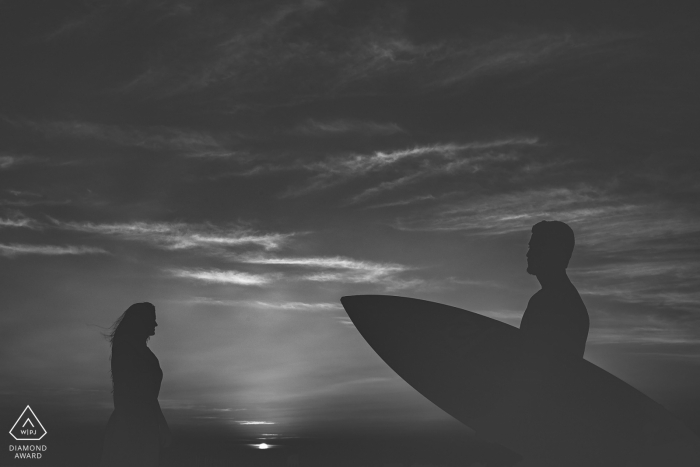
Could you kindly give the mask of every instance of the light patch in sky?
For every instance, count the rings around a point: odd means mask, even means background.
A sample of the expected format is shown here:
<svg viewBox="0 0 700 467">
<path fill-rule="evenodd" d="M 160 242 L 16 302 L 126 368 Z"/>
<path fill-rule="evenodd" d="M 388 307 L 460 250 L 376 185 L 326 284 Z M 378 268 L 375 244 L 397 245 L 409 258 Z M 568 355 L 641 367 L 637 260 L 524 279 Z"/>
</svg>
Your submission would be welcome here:
<svg viewBox="0 0 700 467">
<path fill-rule="evenodd" d="M 385 274 L 405 271 L 411 268 L 397 264 L 387 264 L 356 260 L 350 258 L 340 257 L 300 257 L 296 258 L 286 257 L 268 257 L 256 255 L 248 255 L 239 258 L 240 262 L 255 264 L 284 265 L 338 269 L 346 269 L 367 271 L 369 273 Z"/>
<path fill-rule="evenodd" d="M 249 286 L 259 286 L 267 284 L 273 281 L 272 276 L 266 275 L 252 274 L 238 271 L 226 270 L 228 271 L 218 270 L 190 269 L 177 269 L 169 271 L 176 277 L 193 279 L 209 283 L 231 284 Z"/>
<path fill-rule="evenodd" d="M 495 163 L 506 160 L 513 160 L 518 158 L 514 150 L 520 147 L 538 145 L 538 137 L 501 139 L 488 142 L 454 143 L 440 143 L 390 151 L 376 151 L 371 154 L 344 154 L 331 156 L 322 161 L 304 165 L 305 170 L 317 173 L 303 188 L 291 188 L 284 196 L 297 196 L 336 185 L 351 179 L 401 166 L 398 177 L 392 174 L 392 179 L 383 181 L 377 185 L 351 198 L 351 202 L 356 202 L 382 191 L 390 190 L 416 180 L 440 174 L 452 174 L 464 170 L 481 171 L 481 164 Z M 401 162 L 415 160 L 422 164 L 419 169 L 410 165 L 402 166 Z M 510 152 L 494 152 L 499 149 Z"/>
<path fill-rule="evenodd" d="M 0 227 L 12 227 L 31 228 L 35 228 L 36 224 L 32 219 L 23 217 L 14 219 L 4 218 L 0 218 Z"/>
<path fill-rule="evenodd" d="M 105 249 L 85 246 L 66 246 L 44 245 L 14 244 L 0 244 L 0 255 L 6 256 L 29 255 L 49 255 L 47 256 L 98 254 L 109 254 Z"/>
<path fill-rule="evenodd" d="M 177 223 L 160 223 L 138 222 L 129 223 L 97 224 L 89 222 L 63 222 L 54 220 L 54 224 L 62 229 L 120 237 L 125 239 L 143 241 L 168 249 L 184 249 L 197 247 L 218 246 L 257 245 L 267 250 L 273 250 L 281 247 L 293 234 L 259 234 L 247 228 L 239 227 L 232 227 L 228 228 L 209 225 Z"/>
<path fill-rule="evenodd" d="M 195 297 L 188 302 L 193 303 L 220 306 L 241 306 L 266 309 L 293 310 L 307 310 L 311 311 L 338 310 L 343 308 L 339 303 L 310 303 L 290 301 L 288 302 L 268 302 L 252 300 L 221 300 L 202 297 Z"/>
<path fill-rule="evenodd" d="M 423 146 L 418 146 L 408 149 L 397 150 L 389 152 L 377 151 L 373 155 L 367 156 L 358 155 L 350 163 L 342 165 L 352 172 L 364 172 L 375 169 L 381 168 L 387 165 L 395 163 L 406 158 L 426 156 L 426 155 L 450 158 L 455 157 L 458 153 L 469 150 L 478 150 L 491 149 L 512 146 L 521 146 L 534 145 L 538 143 L 538 137 L 524 138 L 500 139 L 494 141 L 463 143 L 464 144 L 452 143 L 439 143 Z"/>
</svg>

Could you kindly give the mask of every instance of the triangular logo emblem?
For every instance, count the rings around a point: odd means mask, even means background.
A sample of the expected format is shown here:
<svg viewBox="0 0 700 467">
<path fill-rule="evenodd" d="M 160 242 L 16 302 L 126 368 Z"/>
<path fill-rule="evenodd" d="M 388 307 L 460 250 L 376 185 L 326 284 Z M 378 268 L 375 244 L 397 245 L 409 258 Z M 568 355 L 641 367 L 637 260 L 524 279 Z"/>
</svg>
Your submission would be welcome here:
<svg viewBox="0 0 700 467">
<path fill-rule="evenodd" d="M 43 426 L 32 410 L 29 405 L 24 410 L 11 429 L 9 433 L 18 441 L 34 441 L 41 440 L 47 433 Z"/>
</svg>

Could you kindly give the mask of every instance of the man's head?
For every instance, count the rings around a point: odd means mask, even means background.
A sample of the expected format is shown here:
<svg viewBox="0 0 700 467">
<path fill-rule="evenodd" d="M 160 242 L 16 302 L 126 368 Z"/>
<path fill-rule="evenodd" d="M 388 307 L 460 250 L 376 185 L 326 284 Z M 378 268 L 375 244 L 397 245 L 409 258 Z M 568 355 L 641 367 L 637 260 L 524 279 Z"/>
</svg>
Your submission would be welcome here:
<svg viewBox="0 0 700 467">
<path fill-rule="evenodd" d="M 528 267 L 527 272 L 533 275 L 543 274 L 548 272 L 563 271 L 567 268 L 575 243 L 573 230 L 566 224 L 559 221 L 542 221 L 532 226 L 532 235 L 529 244 L 529 250 L 527 254 Z"/>
</svg>

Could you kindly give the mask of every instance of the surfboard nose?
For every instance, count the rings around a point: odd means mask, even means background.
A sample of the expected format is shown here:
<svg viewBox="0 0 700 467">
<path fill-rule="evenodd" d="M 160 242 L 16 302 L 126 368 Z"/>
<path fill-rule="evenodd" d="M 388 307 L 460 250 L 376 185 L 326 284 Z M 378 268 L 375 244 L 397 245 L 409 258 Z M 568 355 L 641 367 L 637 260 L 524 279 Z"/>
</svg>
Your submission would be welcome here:
<svg viewBox="0 0 700 467">
<path fill-rule="evenodd" d="M 340 300 L 346 312 L 359 331 L 367 338 L 368 333 L 383 332 L 398 325 L 420 310 L 420 304 L 428 302 L 408 298 L 386 295 L 355 295 L 351 296 L 344 296 Z"/>
<path fill-rule="evenodd" d="M 386 307 L 386 297 L 379 295 L 354 295 L 341 297 L 340 301 L 348 315 L 356 326 L 361 323 L 365 323 L 368 319 L 370 320 L 380 312 L 384 315 L 393 307 Z"/>
<path fill-rule="evenodd" d="M 353 307 L 353 304 L 357 303 L 360 296 L 344 296 L 340 298 L 341 303 L 346 310 Z"/>
<path fill-rule="evenodd" d="M 356 295 L 354 296 L 347 296 L 341 297 L 340 301 L 346 312 L 352 319 L 355 313 L 362 308 L 361 305 L 362 300 L 361 295 Z"/>
<path fill-rule="evenodd" d="M 395 297 L 380 295 L 354 295 L 350 296 L 343 296 L 340 300 L 347 313 L 352 317 L 360 313 L 375 312 L 387 308 L 387 304 L 391 303 L 390 299 L 397 299 Z M 391 309 L 390 305 L 388 308 Z"/>
</svg>

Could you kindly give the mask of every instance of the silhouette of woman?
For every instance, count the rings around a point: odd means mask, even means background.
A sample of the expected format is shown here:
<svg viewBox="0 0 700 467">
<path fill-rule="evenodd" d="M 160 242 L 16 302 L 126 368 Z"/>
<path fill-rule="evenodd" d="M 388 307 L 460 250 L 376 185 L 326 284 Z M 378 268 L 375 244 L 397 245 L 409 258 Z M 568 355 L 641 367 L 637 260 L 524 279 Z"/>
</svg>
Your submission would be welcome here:
<svg viewBox="0 0 700 467">
<path fill-rule="evenodd" d="M 111 373 L 112 377 L 114 410 L 109 419 L 107 426 L 100 467 L 145 467 L 158 466 L 162 447 L 167 447 L 171 442 L 170 431 L 157 400 L 163 375 L 157 358 L 148 347 L 146 343 L 155 332 L 156 322 L 155 307 L 150 302 L 132 304 L 113 324 L 111 333 L 105 335 L 110 342 L 112 350 L 111 357 Z"/>
</svg>

